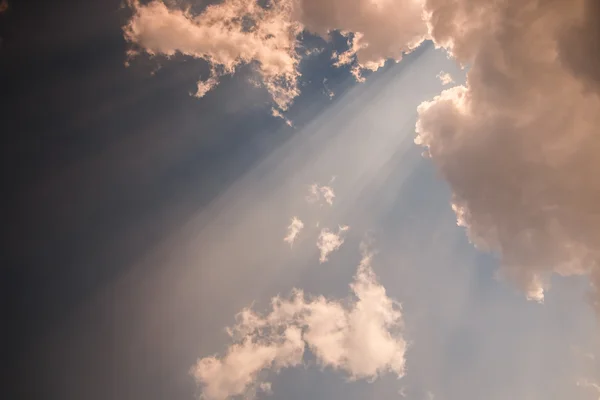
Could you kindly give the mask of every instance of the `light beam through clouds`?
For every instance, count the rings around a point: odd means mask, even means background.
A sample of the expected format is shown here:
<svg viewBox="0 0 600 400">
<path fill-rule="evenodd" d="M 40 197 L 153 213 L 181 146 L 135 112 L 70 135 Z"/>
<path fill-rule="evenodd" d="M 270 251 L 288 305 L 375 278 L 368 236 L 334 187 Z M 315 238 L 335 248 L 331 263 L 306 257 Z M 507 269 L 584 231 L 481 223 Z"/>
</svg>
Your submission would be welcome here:
<svg viewBox="0 0 600 400">
<path fill-rule="evenodd" d="M 352 274 L 351 270 L 338 268 L 340 263 L 351 266 L 358 260 L 331 256 L 331 268 L 322 268 L 317 261 L 320 255 L 315 243 L 320 230 L 312 226 L 318 219 L 323 227 L 335 227 L 341 222 L 351 224 L 353 232 L 365 232 L 373 221 L 369 211 L 354 213 L 358 203 L 378 192 L 384 183 L 379 177 L 390 175 L 391 160 L 402 158 L 413 147 L 412 137 L 416 105 L 435 94 L 439 86 L 434 76 L 447 60 L 444 54 L 429 48 L 408 56 L 406 64 L 374 74 L 366 84 L 358 86 L 338 97 L 334 104 L 233 183 L 209 204 L 204 207 L 157 249 L 161 253 L 131 268 L 102 298 L 81 312 L 86 318 L 100 313 L 98 304 L 109 307 L 115 321 L 114 342 L 110 348 L 124 360 L 114 367 L 114 375 L 124 378 L 115 392 L 141 397 L 146 386 L 130 386 L 129 380 L 143 381 L 147 376 L 163 376 L 165 384 L 179 381 L 199 355 L 211 355 L 223 348 L 223 339 L 217 327 L 227 326 L 230 316 L 248 304 L 269 299 L 273 293 L 286 293 L 300 282 L 312 293 L 331 294 L 332 281 L 318 281 L 325 287 L 304 284 L 306 277 L 337 272 Z M 65 347 L 60 343 L 47 348 L 50 356 L 60 358 L 66 370 L 74 374 L 81 370 L 81 357 L 89 342 L 83 337 L 71 343 L 68 352 L 54 353 Z M 306 202 L 306 183 L 316 181 L 334 187 L 336 195 L 334 207 L 314 207 Z M 295 251 L 291 255 L 288 247 L 275 245 L 282 242 L 282 222 L 295 215 L 304 222 L 304 229 L 294 242 Z M 83 396 L 78 387 L 67 387 L 63 398 L 79 398 Z M 282 350 L 276 349 L 271 367 L 283 368 Z M 149 353 L 159 363 L 139 364 Z M 403 165 L 404 173 L 409 174 L 414 166 L 411 161 Z M 338 175 L 334 182 L 330 181 L 331 174 Z M 86 330 L 96 324 L 83 324 Z M 370 361 L 364 368 L 373 368 Z M 114 309 L 113 304 L 125 304 Z"/>
<path fill-rule="evenodd" d="M 594 173 L 600 169 L 599 149 L 600 107 L 597 44 L 600 9 L 597 0 L 558 0 L 547 2 L 536 0 L 471 1 L 467 0 L 340 1 L 282 0 L 269 2 L 269 7 L 261 7 L 253 0 L 229 0 L 209 7 L 197 16 L 155 0 L 147 5 L 131 2 L 134 15 L 125 28 L 126 39 L 150 54 L 172 55 L 178 52 L 209 60 L 214 72 L 202 89 L 212 87 L 218 74 L 233 73 L 239 63 L 257 62 L 264 83 L 280 109 L 284 110 L 298 94 L 297 81 L 299 56 L 296 50 L 299 32 L 307 30 L 326 38 L 333 29 L 348 35 L 351 50 L 335 56 L 337 65 L 352 63 L 356 55 L 356 68 L 378 69 L 386 58 L 400 60 L 402 53 L 414 48 L 430 36 L 437 46 L 445 48 L 457 62 L 470 67 L 467 84 L 451 88 L 419 107 L 418 142 L 428 148 L 429 155 L 453 190 L 453 205 L 460 225 L 466 226 L 469 237 L 478 248 L 498 254 L 503 265 L 503 274 L 523 289 L 529 298 L 542 302 L 552 273 L 563 275 L 588 275 L 596 288 L 592 303 L 600 310 L 600 201 L 600 184 Z M 448 75 L 440 75 L 443 84 L 449 83 Z M 253 22 L 247 27 L 243 25 L 244 17 Z"/>
<path fill-rule="evenodd" d="M 374 379 L 389 372 L 401 378 L 404 374 L 406 343 L 402 336 L 402 316 L 400 304 L 387 296 L 385 288 L 379 284 L 371 266 L 373 254 L 363 245 L 362 259 L 350 287 L 353 296 L 345 300 L 329 299 L 323 296 L 306 296 L 302 290 L 295 289 L 289 298 L 274 297 L 271 301 L 271 311 L 264 315 L 247 308 L 238 314 L 236 325 L 227 330 L 234 342 L 223 357 L 212 356 L 199 359 L 191 373 L 202 386 L 202 395 L 207 400 L 223 400 L 235 396 L 243 395 L 247 398 L 265 385 L 270 389 L 270 382 L 262 379 L 261 372 L 271 371 L 277 372 L 283 368 L 299 366 L 303 361 L 305 351 L 310 350 L 320 365 L 344 372 L 351 379 Z"/>
<path fill-rule="evenodd" d="M 329 206 L 333 205 L 333 200 L 335 197 L 335 192 L 331 186 L 320 186 L 316 183 L 309 186 L 309 193 L 306 197 L 306 200 L 310 203 L 317 203 L 322 197 Z"/>
<path fill-rule="evenodd" d="M 233 0 L 209 7 L 198 16 L 155 2 L 143 6 L 134 3 L 135 14 L 126 27 L 127 40 L 152 54 L 174 55 L 178 52 L 207 60 L 213 67 L 210 79 L 234 72 L 240 63 L 254 63 L 279 110 L 286 110 L 298 94 L 298 34 L 305 29 L 326 38 L 336 28 L 349 39 L 350 51 L 334 55 L 334 65 L 350 64 L 357 79 L 362 80 L 361 68 L 377 69 L 386 58 L 396 59 L 429 37 L 469 70 L 466 84 L 449 88 L 418 107 L 417 144 L 426 147 L 428 156 L 452 191 L 452 209 L 475 247 L 500 257 L 502 273 L 524 291 L 529 299 L 549 303 L 547 291 L 553 274 L 587 276 L 596 288 L 592 301 L 600 311 L 600 200 L 599 165 L 600 109 L 597 47 L 599 7 L 596 0 L 426 0 L 421 2 L 381 1 L 273 2 L 272 10 L 256 6 L 253 1 Z M 340 198 L 322 223 L 328 227 L 350 213 L 371 182 L 377 180 L 391 158 L 406 150 L 406 126 L 414 123 L 406 109 L 413 94 L 407 80 L 410 70 L 393 90 L 379 86 L 377 96 L 361 94 L 353 111 L 369 118 L 356 126 L 349 122 L 336 133 L 323 132 L 317 123 L 306 128 L 320 134 L 310 158 L 300 149 L 284 162 L 280 153 L 269 158 L 227 193 L 229 217 L 218 216 L 206 223 L 226 220 L 235 229 L 225 230 L 227 238 L 252 254 L 255 265 L 264 265 L 258 249 L 269 250 L 244 234 L 245 227 L 267 225 L 279 203 L 287 216 L 298 213 L 298 194 L 275 188 L 275 182 L 285 179 L 293 187 L 314 179 L 315 171 L 345 171 L 335 188 Z M 279 336 L 258 362 L 227 387 L 239 393 L 259 381 L 259 370 L 297 365 L 302 346 L 294 329 L 277 331 Z M 199 380 L 218 398 L 222 372 L 228 368 L 228 356 L 210 361 Z M 233 193 L 248 192 L 249 188 L 269 195 L 267 201 L 251 208 L 230 199 Z M 532 365 L 532 354 L 542 358 L 544 346 L 512 337 Z M 217 52 L 198 39 L 207 38 L 202 29 L 214 29 L 227 51 Z M 282 164 L 289 166 L 285 173 L 279 169 L 260 185 L 249 185 Z M 238 344 L 234 351 L 255 351 L 251 340 Z M 241 15 L 248 15 L 254 25 L 246 31 L 241 25 Z M 221 257 L 216 249 L 202 255 L 213 262 Z M 478 360 L 494 360 L 487 341 L 484 354 Z M 306 139 L 300 132 L 286 149 Z M 539 377 L 526 366 L 518 367 L 530 377 Z M 449 86 L 451 77 L 440 73 L 441 83 Z M 368 218 L 368 214 L 355 216 L 359 225 Z M 229 254 L 228 265 L 241 261 Z M 521 383 L 519 394 L 527 392 L 527 383 Z M 393 102 L 401 118 L 388 109 Z M 220 274 L 211 270 L 207 275 L 211 278 Z M 343 115 L 352 122 L 352 111 Z M 519 317 L 532 314 L 511 312 Z M 488 303 L 495 311 L 502 307 Z M 315 185 L 314 195 L 322 195 Z M 174 20 L 173 26 L 161 22 Z"/>
</svg>

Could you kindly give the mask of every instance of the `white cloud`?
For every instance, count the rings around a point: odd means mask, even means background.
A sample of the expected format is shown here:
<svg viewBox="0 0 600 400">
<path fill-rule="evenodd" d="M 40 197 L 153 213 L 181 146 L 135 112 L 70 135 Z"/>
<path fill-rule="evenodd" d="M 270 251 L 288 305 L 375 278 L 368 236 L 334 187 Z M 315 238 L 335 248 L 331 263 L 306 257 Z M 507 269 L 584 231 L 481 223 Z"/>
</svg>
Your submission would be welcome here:
<svg viewBox="0 0 600 400">
<path fill-rule="evenodd" d="M 343 234 L 350 228 L 347 226 L 340 226 L 337 233 L 333 232 L 327 228 L 323 228 L 320 233 L 317 242 L 317 247 L 320 251 L 320 256 L 319 260 L 321 264 L 327 261 L 329 254 L 333 252 L 338 250 L 344 242 Z"/>
<path fill-rule="evenodd" d="M 305 349 L 305 344 L 302 338 L 302 334 L 299 328 L 291 326 L 279 335 L 272 334 L 264 341 L 247 338 L 240 343 L 232 345 L 224 358 L 208 357 L 199 360 L 192 370 L 193 375 L 197 381 L 203 383 L 203 395 L 208 400 L 219 400 L 243 394 L 250 390 L 256 390 L 258 374 L 265 369 L 272 369 L 278 372 L 281 368 L 295 366 L 301 363 Z"/>
<path fill-rule="evenodd" d="M 160 0 L 154 0 L 147 4 L 142 4 L 137 0 L 130 0 L 129 4 L 134 13 L 124 28 L 125 39 L 153 56 L 159 54 L 169 57 L 178 53 L 206 60 L 211 65 L 212 73 L 206 82 L 198 84 L 197 96 L 201 97 L 218 84 L 219 77 L 224 74 L 232 74 L 240 64 L 256 63 L 264 84 L 279 109 L 286 110 L 298 93 L 299 34 L 306 29 L 328 39 L 331 31 L 353 32 L 350 50 L 337 56 L 338 65 L 351 63 L 356 57 L 358 64 L 353 67 L 354 74 L 360 79 L 359 68 L 377 69 L 389 58 L 400 60 L 402 54 L 417 47 L 426 36 L 427 28 L 422 16 L 422 0 L 383 1 L 361 0 L 272 0 L 266 7 L 260 6 L 257 0 L 228 0 L 209 6 L 200 14 L 194 15 L 189 10 L 168 6 Z"/>
<path fill-rule="evenodd" d="M 284 241 L 292 245 L 302 229 L 303 229 L 304 225 L 304 224 L 301 220 L 296 217 L 292 217 L 290 225 L 288 226 L 288 230 L 287 234 L 284 238 Z"/>
<path fill-rule="evenodd" d="M 277 297 L 272 299 L 270 312 L 264 316 L 247 308 L 238 314 L 236 325 L 228 330 L 234 342 L 223 357 L 212 356 L 200 359 L 191 371 L 201 386 L 206 400 L 222 400 L 234 396 L 251 394 L 257 390 L 269 391 L 271 387 L 269 382 L 261 378 L 261 371 L 277 371 L 283 368 L 301 365 L 306 347 L 315 355 L 320 365 L 344 372 L 352 379 L 375 379 L 384 373 L 392 373 L 399 377 L 404 376 L 406 343 L 402 336 L 402 316 L 400 304 L 388 297 L 384 287 L 379 284 L 371 267 L 372 253 L 363 249 L 363 257 L 351 286 L 353 295 L 350 299 L 338 300 L 328 299 L 322 296 L 315 297 L 305 296 L 301 290 L 295 290 L 288 299 Z"/>
<path fill-rule="evenodd" d="M 437 44 L 446 47 L 461 64 L 470 66 L 467 84 L 446 90 L 433 100 L 422 104 L 418 109 L 417 142 L 427 147 L 429 155 L 453 190 L 453 205 L 459 224 L 465 227 L 472 242 L 479 248 L 496 253 L 502 258 L 503 274 L 518 284 L 533 299 L 541 302 L 551 273 L 566 275 L 589 274 L 598 287 L 600 282 L 600 181 L 597 177 L 600 165 L 600 96 L 590 89 L 598 74 L 587 69 L 586 58 L 576 58 L 586 50 L 592 50 L 597 43 L 592 20 L 600 15 L 588 16 L 585 7 L 591 8 L 595 0 L 559 0 L 545 3 L 542 8 L 537 0 L 508 0 L 500 2 L 457 0 L 428 0 L 426 6 L 430 19 L 431 34 Z"/>
</svg>

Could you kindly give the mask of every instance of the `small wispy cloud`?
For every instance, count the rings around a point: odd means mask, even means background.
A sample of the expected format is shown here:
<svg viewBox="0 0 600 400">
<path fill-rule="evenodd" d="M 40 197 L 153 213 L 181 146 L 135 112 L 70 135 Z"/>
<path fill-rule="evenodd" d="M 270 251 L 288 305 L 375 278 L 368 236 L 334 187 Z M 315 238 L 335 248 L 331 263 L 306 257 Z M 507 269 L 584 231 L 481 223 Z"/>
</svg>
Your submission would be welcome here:
<svg viewBox="0 0 600 400">
<path fill-rule="evenodd" d="M 277 117 L 275 118 L 280 118 L 284 120 L 288 126 L 292 127 L 293 125 L 292 121 L 287 118 L 281 111 L 273 107 L 271 111 L 272 111 L 272 116 Z"/>
<path fill-rule="evenodd" d="M 327 80 L 325 77 L 323 80 L 323 84 L 324 94 L 326 94 L 331 100 L 335 95 L 335 93 L 331 90 L 327 84 Z"/>
<path fill-rule="evenodd" d="M 333 200 L 336 196 L 334 191 L 332 187 L 327 185 L 321 186 L 316 183 L 309 186 L 309 193 L 306 198 L 309 203 L 317 203 L 322 197 L 328 205 L 333 205 Z"/>
<path fill-rule="evenodd" d="M 320 251 L 320 256 L 319 260 L 321 264 L 328 261 L 328 256 L 333 252 L 338 250 L 344 242 L 344 233 L 350 228 L 346 226 L 338 226 L 338 232 L 336 233 L 332 231 L 327 228 L 323 228 L 320 233 L 317 242 L 317 246 Z"/>
<path fill-rule="evenodd" d="M 296 217 L 292 217 L 290 225 L 289 224 L 287 234 L 284 238 L 284 241 L 292 245 L 296 239 L 300 232 L 304 227 L 304 223 L 298 218 Z"/>
<path fill-rule="evenodd" d="M 442 71 L 440 71 L 436 77 L 437 77 L 444 86 L 450 84 L 454 82 L 453 78 L 452 77 L 449 73 Z"/>
<path fill-rule="evenodd" d="M 199 359 L 191 372 L 202 388 L 202 397 L 207 400 L 222 400 L 241 395 L 249 399 L 259 391 L 270 393 L 271 384 L 264 379 L 267 371 L 277 372 L 282 369 L 301 365 L 306 351 L 313 353 L 320 365 L 345 373 L 351 380 L 362 379 L 374 380 L 387 372 L 400 377 L 404 376 L 406 343 L 402 335 L 403 320 L 400 304 L 387 296 L 385 288 L 379 284 L 371 266 L 373 253 L 363 247 L 363 256 L 350 287 L 353 295 L 346 299 L 334 300 L 319 296 L 305 296 L 302 290 L 294 290 L 289 298 L 274 297 L 271 301 L 271 311 L 265 315 L 246 308 L 236 316 L 236 325 L 226 330 L 234 341 L 222 357 L 212 356 Z"/>
</svg>

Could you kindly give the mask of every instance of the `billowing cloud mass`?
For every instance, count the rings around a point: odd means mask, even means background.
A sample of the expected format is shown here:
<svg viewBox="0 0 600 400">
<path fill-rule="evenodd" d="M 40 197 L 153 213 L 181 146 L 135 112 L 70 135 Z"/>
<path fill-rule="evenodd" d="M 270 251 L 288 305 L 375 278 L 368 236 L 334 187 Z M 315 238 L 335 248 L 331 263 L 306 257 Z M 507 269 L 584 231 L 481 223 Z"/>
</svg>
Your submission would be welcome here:
<svg viewBox="0 0 600 400">
<path fill-rule="evenodd" d="M 459 224 L 465 227 L 472 242 L 479 248 L 497 253 L 502 261 L 504 274 L 525 290 L 530 298 L 542 301 L 551 274 L 570 275 L 590 274 L 596 287 L 600 287 L 600 160 L 600 105 L 598 53 L 600 17 L 600 3 L 595 0 L 505 0 L 501 1 L 427 0 L 432 37 L 438 45 L 445 46 L 460 63 L 470 66 L 466 86 L 453 87 L 418 108 L 417 142 L 427 147 L 431 158 L 453 190 L 453 205 Z M 599 307 L 598 295 L 593 302 Z"/>
<path fill-rule="evenodd" d="M 254 63 L 275 103 L 280 109 L 285 110 L 299 93 L 298 88 L 299 34 L 306 29 L 328 40 L 330 31 L 338 30 L 347 35 L 351 43 L 350 50 L 335 57 L 337 65 L 349 64 L 356 58 L 359 67 L 374 70 L 380 67 L 389 58 L 399 60 L 404 52 L 412 50 L 422 42 L 428 30 L 422 16 L 422 0 L 381 1 L 363 0 L 271 0 L 262 5 L 256 0 L 227 0 L 207 7 L 202 13 L 195 15 L 189 10 L 167 5 L 160 0 L 154 0 L 147 4 L 142 4 L 137 0 L 129 0 L 133 15 L 124 28 L 125 39 L 151 55 L 173 56 L 177 53 L 206 60 L 211 66 L 212 74 L 207 80 L 198 83 L 197 96 L 201 97 L 218 84 L 219 76 L 233 73 L 240 64 Z"/>
<path fill-rule="evenodd" d="M 328 261 L 328 257 L 330 253 L 338 250 L 344 242 L 344 233 L 350 228 L 347 226 L 340 226 L 337 233 L 332 231 L 327 228 L 323 228 L 320 233 L 317 242 L 317 246 L 320 251 L 320 256 L 319 260 L 321 264 Z"/>
<path fill-rule="evenodd" d="M 400 304 L 387 296 L 385 288 L 379 284 L 371 267 L 372 253 L 363 248 L 363 257 L 351 286 L 353 297 L 339 301 L 328 299 L 322 296 L 314 297 L 307 296 L 300 290 L 295 290 L 289 298 L 274 297 L 271 302 L 271 310 L 266 316 L 247 308 L 237 315 L 237 325 L 227 330 L 234 342 L 223 357 L 212 356 L 200 359 L 192 369 L 192 373 L 202 388 L 203 397 L 208 400 L 221 400 L 240 395 L 250 396 L 258 390 L 270 391 L 270 383 L 264 379 L 266 370 L 276 372 L 284 368 L 302 365 L 305 351 L 310 350 L 322 367 L 329 367 L 343 372 L 352 379 L 375 379 L 383 373 L 392 373 L 399 377 L 404 375 L 406 343 L 402 336 L 402 316 Z"/>
<path fill-rule="evenodd" d="M 296 217 L 293 217 L 289 226 L 288 225 L 288 230 L 287 234 L 284 238 L 284 241 L 292 245 L 302 229 L 303 229 L 304 225 L 304 224 L 301 220 Z"/>
</svg>

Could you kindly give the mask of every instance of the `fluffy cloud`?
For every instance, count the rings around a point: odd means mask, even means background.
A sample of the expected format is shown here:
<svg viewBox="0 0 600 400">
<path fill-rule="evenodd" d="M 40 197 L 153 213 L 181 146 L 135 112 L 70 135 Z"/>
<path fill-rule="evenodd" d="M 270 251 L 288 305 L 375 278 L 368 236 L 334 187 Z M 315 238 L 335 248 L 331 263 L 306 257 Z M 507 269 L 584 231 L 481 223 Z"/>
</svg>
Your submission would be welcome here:
<svg viewBox="0 0 600 400">
<path fill-rule="evenodd" d="M 418 108 L 417 142 L 427 147 L 430 156 L 453 190 L 453 206 L 460 225 L 466 227 L 469 237 L 477 247 L 496 253 L 501 257 L 504 274 L 525 290 L 530 298 L 542 301 L 551 273 L 566 275 L 591 274 L 593 282 L 600 288 L 600 180 L 597 175 L 600 169 L 600 101 L 598 83 L 598 33 L 599 3 L 594 0 L 506 0 L 500 1 L 428 0 L 426 5 L 432 37 L 438 45 L 447 47 L 459 62 L 470 66 L 467 84 L 446 90 L 432 101 L 423 104 Z"/>
<path fill-rule="evenodd" d="M 201 97 L 218 84 L 219 76 L 233 73 L 240 64 L 255 63 L 265 85 L 279 109 L 285 110 L 298 94 L 298 66 L 299 58 L 297 37 L 305 28 L 327 39 L 331 31 L 338 30 L 347 35 L 351 43 L 350 50 L 337 57 L 337 65 L 347 64 L 357 59 L 356 72 L 359 67 L 374 70 L 380 67 L 389 58 L 399 60 L 404 52 L 412 50 L 422 42 L 427 32 L 427 27 L 423 19 L 422 0 L 383 1 L 361 0 L 272 0 L 261 6 L 257 0 L 227 0 L 207 7 L 202 13 L 195 15 L 188 10 L 168 6 L 160 0 L 154 0 L 147 4 L 142 4 L 137 0 L 129 0 L 133 15 L 124 28 L 125 39 L 151 55 L 161 54 L 169 57 L 179 53 L 208 61 L 212 70 L 211 76 L 205 81 L 198 84 L 197 96 Z"/>
<path fill-rule="evenodd" d="M 284 237 L 284 241 L 292 245 L 302 229 L 303 229 L 304 225 L 304 224 L 301 220 L 296 217 L 293 217 L 289 226 L 288 227 L 288 232 L 286 236 Z"/>
<path fill-rule="evenodd" d="M 344 233 L 350 228 L 347 226 L 340 226 L 337 233 L 333 232 L 327 228 L 323 228 L 320 233 L 317 242 L 317 247 L 320 251 L 320 256 L 319 260 L 321 264 L 327 261 L 329 254 L 333 252 L 338 250 L 344 242 Z"/>
<path fill-rule="evenodd" d="M 309 349 L 315 356 L 320 365 L 344 372 L 352 379 L 375 379 L 383 373 L 392 373 L 400 377 L 404 375 L 406 343 L 402 336 L 402 316 L 400 304 L 388 297 L 384 287 L 379 284 L 371 267 L 372 253 L 363 248 L 363 257 L 351 286 L 353 297 L 342 300 L 331 300 L 322 296 L 314 297 L 307 296 L 300 290 L 295 290 L 289 298 L 276 297 L 272 299 L 270 312 L 264 315 L 247 308 L 237 315 L 237 324 L 228 331 L 234 342 L 223 357 L 212 356 L 200 359 L 192 369 L 192 373 L 203 389 L 203 396 L 208 400 L 223 400 L 233 396 L 251 394 L 257 390 L 270 390 L 270 383 L 262 379 L 261 372 L 268 370 L 277 371 L 282 368 L 296 366 L 302 363 L 305 350 Z"/>
</svg>

